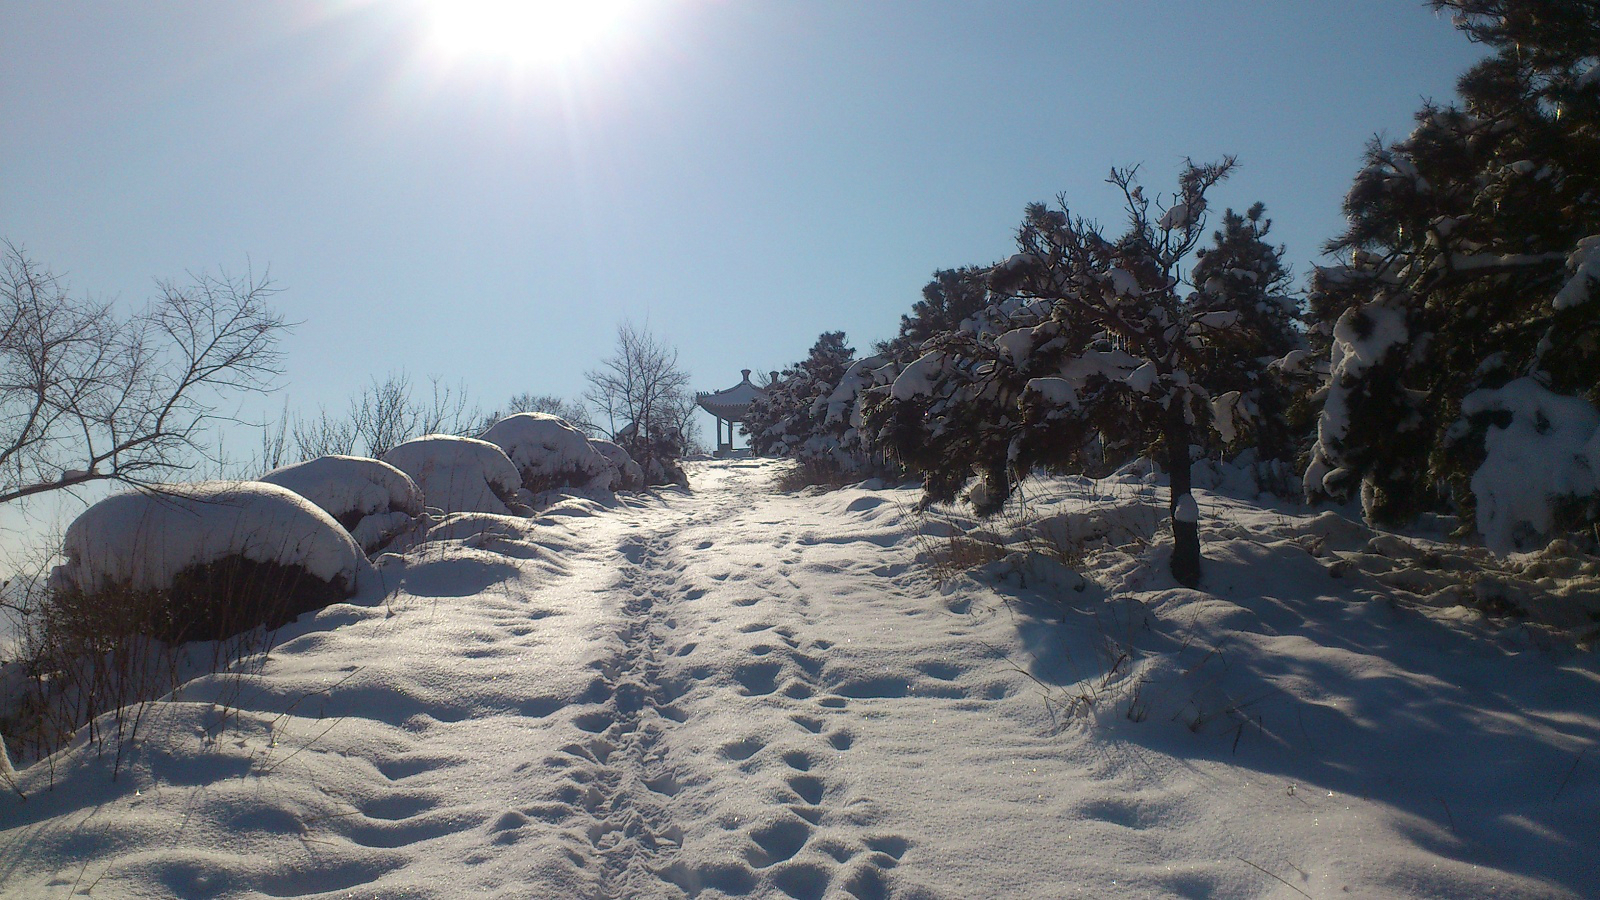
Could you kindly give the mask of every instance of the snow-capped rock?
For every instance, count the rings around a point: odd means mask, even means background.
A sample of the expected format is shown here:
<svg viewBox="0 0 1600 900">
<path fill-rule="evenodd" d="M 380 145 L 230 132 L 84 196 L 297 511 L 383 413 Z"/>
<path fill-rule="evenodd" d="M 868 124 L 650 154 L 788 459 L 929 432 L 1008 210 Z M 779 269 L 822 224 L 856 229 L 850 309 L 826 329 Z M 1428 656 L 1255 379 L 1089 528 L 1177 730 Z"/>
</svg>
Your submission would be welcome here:
<svg viewBox="0 0 1600 900">
<path fill-rule="evenodd" d="M 524 412 L 504 418 L 483 433 L 482 439 L 500 447 L 517 468 L 522 486 L 534 492 L 570 487 L 599 491 L 611 490 L 614 469 L 605 456 L 579 431 L 560 417 L 540 412 Z"/>
<path fill-rule="evenodd" d="M 89 507 L 67 528 L 62 551 L 68 560 L 52 572 L 51 585 L 93 593 L 110 587 L 127 587 L 137 590 L 159 590 L 170 586 L 176 574 L 186 569 L 236 555 L 257 562 L 300 567 L 317 579 L 354 589 L 365 558 L 349 534 L 326 512 L 287 488 L 259 482 L 212 481 L 185 485 L 166 485 L 115 494 Z"/>
<path fill-rule="evenodd" d="M 638 491 L 644 489 L 646 480 L 642 467 L 619 445 L 611 441 L 600 439 L 593 439 L 589 442 L 606 459 L 613 469 L 612 490 L 621 491 Z"/>
</svg>

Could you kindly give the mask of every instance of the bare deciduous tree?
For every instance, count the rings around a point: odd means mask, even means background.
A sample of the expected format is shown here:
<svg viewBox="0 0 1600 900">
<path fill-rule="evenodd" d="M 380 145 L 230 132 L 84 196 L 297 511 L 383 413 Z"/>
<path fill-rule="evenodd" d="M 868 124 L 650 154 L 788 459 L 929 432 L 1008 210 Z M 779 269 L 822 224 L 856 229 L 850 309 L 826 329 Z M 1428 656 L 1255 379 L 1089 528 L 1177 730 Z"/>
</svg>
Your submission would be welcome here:
<svg viewBox="0 0 1600 900">
<path fill-rule="evenodd" d="M 678 352 L 662 342 L 646 328 L 637 328 L 628 321 L 618 326 L 615 354 L 603 361 L 600 368 L 585 373 L 589 386 L 584 395 L 606 419 L 608 432 L 614 435 L 631 426 L 644 441 L 667 437 L 669 432 L 679 428 L 686 417 L 685 410 L 692 410 L 692 400 L 688 394 L 689 375 L 677 367 Z"/>
<path fill-rule="evenodd" d="M 359 452 L 378 458 L 398 444 L 417 436 L 434 433 L 464 434 L 476 431 L 482 419 L 480 409 L 469 405 L 466 388 L 450 386 L 437 376 L 430 377 L 431 393 L 425 400 L 414 400 L 411 377 L 404 371 L 390 374 L 381 381 L 374 377 L 358 396 L 351 398 L 346 416 L 338 417 L 321 408 L 314 418 L 296 419 L 291 431 L 296 450 L 302 459 L 331 455 L 351 455 Z"/>
<path fill-rule="evenodd" d="M 108 479 L 137 485 L 205 458 L 221 395 L 233 391 L 270 389 L 281 372 L 277 340 L 286 322 L 266 305 L 274 290 L 267 276 L 195 273 L 187 283 L 158 282 L 158 295 L 144 309 L 123 317 L 109 304 L 70 296 L 64 283 L 16 246 L 6 242 L 0 267 L 0 503 Z"/>
<path fill-rule="evenodd" d="M 585 373 L 590 386 L 584 395 L 606 418 L 612 440 L 623 446 L 644 469 L 649 484 L 687 483 L 679 462 L 692 444 L 694 402 L 688 390 L 689 375 L 677 366 L 677 350 L 666 345 L 647 330 L 625 322 L 618 327 L 617 351 L 596 369 Z"/>
<path fill-rule="evenodd" d="M 475 404 L 469 406 L 468 393 L 464 383 L 459 383 L 453 387 L 438 376 L 430 376 L 430 396 L 426 402 L 415 404 L 417 433 L 407 437 L 438 433 L 458 435 L 469 435 L 477 432 L 479 424 L 483 418 L 482 410 Z"/>
<path fill-rule="evenodd" d="M 302 461 L 328 455 L 354 455 L 357 438 L 353 416 L 343 418 L 331 415 L 324 409 L 319 409 L 315 418 L 295 418 L 291 433 L 297 455 Z"/>
<path fill-rule="evenodd" d="M 558 416 L 591 437 L 599 436 L 600 430 L 587 406 L 580 401 L 570 400 L 553 395 L 540 395 L 524 392 L 515 395 L 508 400 L 502 411 L 496 411 L 485 418 L 485 428 L 507 416 L 524 412 L 539 412 Z"/>
</svg>

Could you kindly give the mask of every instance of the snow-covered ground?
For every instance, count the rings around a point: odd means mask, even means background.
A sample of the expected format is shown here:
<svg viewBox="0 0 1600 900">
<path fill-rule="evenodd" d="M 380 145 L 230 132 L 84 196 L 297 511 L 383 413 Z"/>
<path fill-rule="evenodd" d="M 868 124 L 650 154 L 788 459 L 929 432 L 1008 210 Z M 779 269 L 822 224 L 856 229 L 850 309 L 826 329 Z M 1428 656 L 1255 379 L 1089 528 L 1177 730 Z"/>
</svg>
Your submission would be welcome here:
<svg viewBox="0 0 1600 900">
<path fill-rule="evenodd" d="M 20 773 L 27 799 L 0 797 L 0 883 L 4 897 L 586 898 L 1565 897 L 1600 895 L 1600 668 L 1591 656 L 1531 628 L 1496 629 L 1458 612 L 1422 609 L 1369 571 L 1385 545 L 1336 514 L 1265 508 L 1201 491 L 1207 574 L 1203 593 L 1177 588 L 1166 574 L 1156 491 L 1136 484 L 1061 480 L 1033 486 L 1034 514 L 1091 579 L 1042 556 L 1003 559 L 939 585 L 918 555 L 950 549 L 949 520 L 916 516 L 909 488 L 775 494 L 773 462 L 696 463 L 691 493 L 669 490 L 608 506 L 572 499 L 530 520 L 468 513 L 441 525 L 427 542 L 377 561 L 383 584 L 287 627 L 266 664 L 195 680 L 147 712 L 138 743 L 119 762 L 82 744 Z"/>
</svg>

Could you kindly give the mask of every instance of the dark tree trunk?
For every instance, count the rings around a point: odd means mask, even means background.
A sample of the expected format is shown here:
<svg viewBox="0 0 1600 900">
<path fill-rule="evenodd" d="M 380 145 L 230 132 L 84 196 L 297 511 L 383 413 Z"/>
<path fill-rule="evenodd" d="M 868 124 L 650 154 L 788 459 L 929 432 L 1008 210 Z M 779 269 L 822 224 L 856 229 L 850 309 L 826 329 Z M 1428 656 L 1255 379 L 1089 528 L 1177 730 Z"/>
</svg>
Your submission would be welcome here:
<svg viewBox="0 0 1600 900">
<path fill-rule="evenodd" d="M 1197 588 L 1200 580 L 1201 558 L 1197 520 L 1183 521 L 1179 514 L 1181 506 L 1192 512 L 1196 509 L 1191 494 L 1192 485 L 1190 447 L 1191 439 L 1191 427 L 1185 416 L 1185 401 L 1180 395 L 1171 399 L 1172 408 L 1168 411 L 1164 437 L 1167 444 L 1170 485 L 1169 510 L 1174 541 L 1170 570 L 1176 581 L 1185 587 Z"/>
</svg>

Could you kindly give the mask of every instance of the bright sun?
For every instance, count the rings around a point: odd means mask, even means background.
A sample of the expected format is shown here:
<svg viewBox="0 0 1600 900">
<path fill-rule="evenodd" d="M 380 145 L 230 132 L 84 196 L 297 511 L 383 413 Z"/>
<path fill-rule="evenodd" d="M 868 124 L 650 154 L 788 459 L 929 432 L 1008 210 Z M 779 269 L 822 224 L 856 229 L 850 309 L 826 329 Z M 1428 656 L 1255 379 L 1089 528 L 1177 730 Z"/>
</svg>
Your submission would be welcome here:
<svg viewBox="0 0 1600 900">
<path fill-rule="evenodd" d="M 427 5 L 431 38 L 441 52 L 452 57 L 520 63 L 557 62 L 579 54 L 593 47 L 620 26 L 636 0 L 431 0 Z"/>
</svg>

